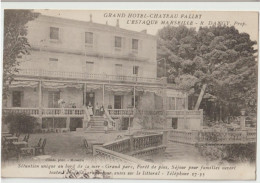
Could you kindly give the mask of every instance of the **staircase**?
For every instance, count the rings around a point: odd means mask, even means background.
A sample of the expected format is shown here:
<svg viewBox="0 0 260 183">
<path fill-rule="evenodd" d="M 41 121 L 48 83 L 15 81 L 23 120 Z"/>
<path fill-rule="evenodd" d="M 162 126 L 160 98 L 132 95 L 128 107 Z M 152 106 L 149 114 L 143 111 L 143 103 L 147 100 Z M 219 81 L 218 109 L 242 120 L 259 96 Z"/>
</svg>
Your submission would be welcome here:
<svg viewBox="0 0 260 183">
<path fill-rule="evenodd" d="M 193 145 L 179 143 L 173 142 L 170 140 L 168 140 L 167 147 L 164 154 L 164 160 L 167 162 L 187 161 L 205 162 L 203 161 L 205 161 L 204 157 L 202 157 L 197 148 Z"/>
<path fill-rule="evenodd" d="M 105 133 L 105 129 L 104 122 L 105 120 L 103 116 L 92 116 L 89 122 L 88 127 L 85 131 L 87 133 Z M 115 130 L 111 129 L 108 128 L 107 132 L 111 132 Z"/>
</svg>

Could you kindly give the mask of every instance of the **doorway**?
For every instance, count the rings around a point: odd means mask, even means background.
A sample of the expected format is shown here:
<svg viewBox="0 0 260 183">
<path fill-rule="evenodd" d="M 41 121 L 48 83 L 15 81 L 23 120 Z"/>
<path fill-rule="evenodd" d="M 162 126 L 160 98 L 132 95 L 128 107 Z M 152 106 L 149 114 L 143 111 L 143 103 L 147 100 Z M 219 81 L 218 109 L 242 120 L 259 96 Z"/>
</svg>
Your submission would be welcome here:
<svg viewBox="0 0 260 183">
<path fill-rule="evenodd" d="M 60 92 L 56 91 L 49 91 L 48 94 L 48 107 L 51 108 L 58 108 L 59 106 L 58 102 L 60 99 Z"/>
<path fill-rule="evenodd" d="M 172 127 L 173 129 L 177 129 L 178 127 L 178 118 L 172 118 Z"/>
<path fill-rule="evenodd" d="M 12 94 L 12 106 L 15 107 L 21 107 L 22 103 L 22 91 L 13 91 Z"/>
<path fill-rule="evenodd" d="M 82 118 L 71 118 L 70 121 L 70 131 L 76 131 L 77 128 L 83 128 L 83 122 Z"/>
<path fill-rule="evenodd" d="M 114 98 L 114 109 L 122 109 L 122 103 L 123 99 L 122 101 L 122 96 L 120 95 L 115 95 Z"/>
<path fill-rule="evenodd" d="M 95 93 L 93 92 L 86 92 L 86 98 L 85 102 L 86 100 L 85 105 L 87 105 L 91 104 L 94 109 L 95 101 Z"/>
<path fill-rule="evenodd" d="M 123 118 L 121 126 L 121 130 L 127 130 L 130 128 L 128 127 L 133 127 L 133 118 Z"/>
</svg>

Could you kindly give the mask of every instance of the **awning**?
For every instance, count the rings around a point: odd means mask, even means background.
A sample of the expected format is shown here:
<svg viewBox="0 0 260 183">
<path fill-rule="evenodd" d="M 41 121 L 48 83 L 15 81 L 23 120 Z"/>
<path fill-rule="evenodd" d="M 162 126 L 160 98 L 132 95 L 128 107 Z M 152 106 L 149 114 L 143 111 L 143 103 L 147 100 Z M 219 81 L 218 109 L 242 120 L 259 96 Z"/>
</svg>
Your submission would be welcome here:
<svg viewBox="0 0 260 183">
<path fill-rule="evenodd" d="M 167 89 L 166 93 L 167 95 L 167 97 L 171 97 L 184 98 L 186 97 L 185 93 L 171 89 Z"/>
<path fill-rule="evenodd" d="M 120 92 L 129 92 L 133 91 L 133 87 L 129 86 L 131 87 L 127 86 L 105 86 L 105 90 L 107 91 Z"/>
<path fill-rule="evenodd" d="M 11 88 L 20 87 L 29 87 L 36 88 L 38 86 L 38 82 L 36 81 L 13 81 L 9 87 Z"/>
<path fill-rule="evenodd" d="M 82 89 L 83 85 L 84 84 L 72 83 L 66 83 L 50 82 L 42 82 L 42 87 L 51 89 L 64 88 L 71 87 L 71 88 L 73 87 L 78 89 Z"/>
<path fill-rule="evenodd" d="M 140 86 L 136 87 L 136 91 L 145 92 L 155 93 L 157 95 L 162 96 L 163 94 L 163 90 L 161 88 L 149 87 L 138 87 Z"/>
<path fill-rule="evenodd" d="M 86 84 L 86 89 L 87 91 L 91 90 L 95 90 L 103 88 L 102 87 L 102 85 L 88 84 Z"/>
</svg>

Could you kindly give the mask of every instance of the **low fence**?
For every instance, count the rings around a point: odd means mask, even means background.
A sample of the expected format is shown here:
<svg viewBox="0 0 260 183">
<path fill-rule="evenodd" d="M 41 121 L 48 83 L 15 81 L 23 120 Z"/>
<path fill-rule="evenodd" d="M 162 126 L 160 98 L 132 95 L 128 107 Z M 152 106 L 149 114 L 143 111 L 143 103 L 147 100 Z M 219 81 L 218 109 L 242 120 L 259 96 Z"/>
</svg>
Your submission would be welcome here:
<svg viewBox="0 0 260 183">
<path fill-rule="evenodd" d="M 94 155 L 104 158 L 105 160 L 109 160 L 115 162 L 122 162 L 134 164 L 138 164 L 143 163 L 141 164 L 149 163 L 142 160 L 136 158 L 138 158 L 152 154 L 159 153 L 165 150 L 167 148 L 166 147 L 163 143 L 163 134 L 152 134 L 150 135 L 142 135 L 134 137 L 133 135 L 129 135 L 129 136 L 119 140 L 109 143 L 107 143 L 101 146 L 94 147 Z"/>
<path fill-rule="evenodd" d="M 198 131 L 192 130 L 172 130 L 169 135 L 169 140 L 175 142 L 189 144 L 230 144 L 247 143 L 256 142 L 256 132 L 255 128 L 250 130 L 232 131 L 227 131 L 221 132 L 209 130 L 202 130 Z"/>
</svg>

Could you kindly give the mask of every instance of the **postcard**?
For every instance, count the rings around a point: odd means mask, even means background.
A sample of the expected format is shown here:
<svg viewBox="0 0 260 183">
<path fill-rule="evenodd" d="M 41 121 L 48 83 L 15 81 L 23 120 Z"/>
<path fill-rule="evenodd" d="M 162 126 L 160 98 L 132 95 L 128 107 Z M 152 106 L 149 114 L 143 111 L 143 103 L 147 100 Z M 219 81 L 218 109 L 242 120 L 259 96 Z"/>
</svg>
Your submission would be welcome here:
<svg viewBox="0 0 260 183">
<path fill-rule="evenodd" d="M 1 153 L 2 159 L 2 177 L 37 178 L 58 178 L 147 179 L 254 180 L 256 176 L 257 71 L 258 59 L 258 12 L 248 11 L 204 11 L 144 10 L 89 10 L 27 9 L 4 9 L 3 65 Z"/>
</svg>

